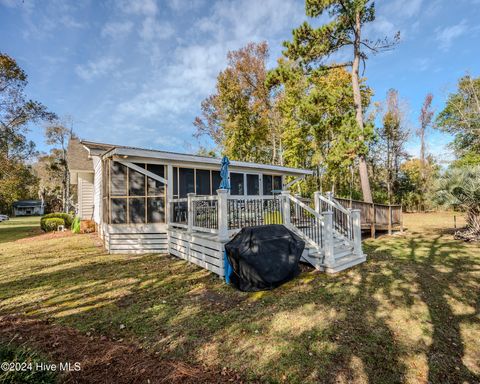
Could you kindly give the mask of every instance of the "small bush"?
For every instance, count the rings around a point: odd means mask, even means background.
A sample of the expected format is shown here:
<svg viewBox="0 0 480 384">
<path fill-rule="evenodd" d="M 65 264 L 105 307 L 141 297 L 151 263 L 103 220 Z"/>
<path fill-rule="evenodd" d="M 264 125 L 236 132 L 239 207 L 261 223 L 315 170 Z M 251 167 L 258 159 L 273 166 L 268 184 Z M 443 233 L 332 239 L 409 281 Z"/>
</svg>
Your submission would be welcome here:
<svg viewBox="0 0 480 384">
<path fill-rule="evenodd" d="M 65 221 L 61 218 L 47 218 L 44 222 L 44 231 L 48 232 L 52 231 L 56 231 L 60 225 L 64 225 L 65 227 Z"/>
<path fill-rule="evenodd" d="M 80 232 L 80 219 L 77 215 L 74 220 L 72 224 L 71 229 L 72 233 L 79 234 Z"/>
<path fill-rule="evenodd" d="M 72 215 L 65 213 L 52 213 L 42 216 L 42 217 L 40 221 L 40 225 L 42 230 L 47 231 L 45 227 L 45 221 L 48 219 L 54 218 L 58 218 L 63 219 L 65 227 L 70 228 L 73 222 L 74 218 Z"/>
</svg>

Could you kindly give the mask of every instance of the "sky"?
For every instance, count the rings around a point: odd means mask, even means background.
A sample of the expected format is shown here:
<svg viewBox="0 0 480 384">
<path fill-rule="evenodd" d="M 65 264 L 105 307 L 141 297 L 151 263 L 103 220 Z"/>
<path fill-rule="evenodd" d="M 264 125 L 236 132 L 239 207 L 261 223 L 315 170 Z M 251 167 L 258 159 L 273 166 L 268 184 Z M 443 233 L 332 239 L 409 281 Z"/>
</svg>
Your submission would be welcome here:
<svg viewBox="0 0 480 384">
<path fill-rule="evenodd" d="M 304 1 L 294 0 L 109 0 L 105 1 L 87 0 L 0 0 L 0 50 L 15 58 L 28 75 L 27 96 L 45 104 L 52 111 L 71 120 L 74 130 L 79 137 L 86 140 L 183 152 L 195 152 L 200 144 L 208 146 L 208 141 L 198 142 L 194 137 L 193 119 L 200 114 L 200 102 L 214 92 L 216 76 L 225 68 L 227 51 L 240 49 L 249 42 L 267 41 L 270 47 L 269 68 L 273 67 L 281 54 L 283 41 L 291 39 L 292 30 L 305 20 Z M 480 44 L 480 0 L 378 0 L 376 4 L 376 20 L 365 28 L 365 36 L 372 38 L 391 36 L 400 31 L 401 41 L 393 50 L 369 57 L 364 75 L 375 94 L 374 101 L 383 101 L 390 87 L 397 89 L 405 107 L 407 126 L 413 131 L 406 148 L 412 156 L 418 156 L 419 144 L 414 134 L 422 102 L 428 91 L 434 94 L 434 110 L 441 111 L 449 93 L 454 91 L 458 79 L 465 74 L 480 76 L 479 48 Z M 428 135 L 428 150 L 442 162 L 454 158 L 447 145 L 452 137 L 432 130 Z M 47 151 L 42 125 L 32 126 L 28 135 L 42 151 Z M 335 59 L 349 58 L 349 51 L 339 54 Z M 313 20 L 317 24 L 323 20 Z"/>
</svg>

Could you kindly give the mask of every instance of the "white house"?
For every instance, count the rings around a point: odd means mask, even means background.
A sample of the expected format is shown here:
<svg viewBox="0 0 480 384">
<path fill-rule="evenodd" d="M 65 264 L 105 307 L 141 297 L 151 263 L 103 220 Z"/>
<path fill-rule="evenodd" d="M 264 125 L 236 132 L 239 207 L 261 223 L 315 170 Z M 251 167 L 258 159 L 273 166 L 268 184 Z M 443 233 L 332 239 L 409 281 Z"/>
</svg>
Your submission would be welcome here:
<svg viewBox="0 0 480 384">
<path fill-rule="evenodd" d="M 281 223 L 297 233 L 306 241 L 307 247 L 303 257 L 319 269 L 329 272 L 335 272 L 365 261 L 365 256 L 361 250 L 359 211 L 345 209 L 333 199 L 315 193 L 315 208 L 311 207 L 288 193 L 288 186 L 313 172 L 309 170 L 239 161 L 231 161 L 229 168 L 230 190 L 219 190 L 220 180 L 220 159 L 194 155 L 83 141 L 72 139 L 69 144 L 68 157 L 72 184 L 78 184 L 77 212 L 81 219 L 95 221 L 100 236 L 109 252 L 167 252 L 188 260 L 223 276 L 223 246 L 235 232 L 246 226 Z"/>
<path fill-rule="evenodd" d="M 44 205 L 42 200 L 21 200 L 13 203 L 13 210 L 14 216 L 27 216 L 44 215 Z"/>
</svg>

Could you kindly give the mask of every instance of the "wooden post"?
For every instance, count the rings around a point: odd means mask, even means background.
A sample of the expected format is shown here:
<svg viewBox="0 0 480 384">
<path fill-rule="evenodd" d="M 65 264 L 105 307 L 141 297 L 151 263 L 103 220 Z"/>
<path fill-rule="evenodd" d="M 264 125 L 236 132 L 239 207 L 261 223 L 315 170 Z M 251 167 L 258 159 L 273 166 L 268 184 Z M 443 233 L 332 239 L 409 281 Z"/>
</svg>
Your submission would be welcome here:
<svg viewBox="0 0 480 384">
<path fill-rule="evenodd" d="M 283 191 L 281 192 L 282 200 L 282 219 L 283 223 L 286 227 L 290 227 L 291 223 L 290 212 L 290 192 L 288 191 Z"/>
<path fill-rule="evenodd" d="M 403 235 L 404 228 L 403 227 L 403 206 L 400 206 L 400 231 Z"/>
<path fill-rule="evenodd" d="M 326 192 L 326 198 L 330 201 L 331 201 L 333 197 L 333 193 L 329 191 L 330 192 Z M 332 207 L 329 203 L 328 207 L 328 211 L 332 211 Z"/>
<path fill-rule="evenodd" d="M 314 208 L 317 213 L 321 214 L 321 202 L 320 198 L 321 194 L 319 191 L 315 191 L 317 192 L 314 192 Z"/>
<path fill-rule="evenodd" d="M 333 267 L 335 263 L 334 249 L 333 226 L 333 211 L 323 212 L 324 222 L 324 243 L 325 265 L 328 267 Z"/>
<path fill-rule="evenodd" d="M 363 254 L 362 250 L 361 237 L 361 211 L 358 209 L 353 209 L 351 210 L 353 229 L 354 253 L 358 256 L 362 256 Z"/>
<path fill-rule="evenodd" d="M 228 189 L 217 189 L 218 199 L 218 237 L 219 241 L 224 242 L 228 241 L 228 200 L 227 202 L 228 196 Z"/>
<path fill-rule="evenodd" d="M 376 216 L 375 207 L 373 203 L 371 203 L 369 211 L 370 215 L 371 223 L 371 237 L 374 238 L 375 238 L 375 218 Z"/>
<path fill-rule="evenodd" d="M 187 196 L 187 231 L 188 233 L 192 233 L 193 221 L 193 204 L 192 197 L 196 196 L 195 195 L 195 193 L 188 193 Z"/>
<path fill-rule="evenodd" d="M 388 207 L 388 234 L 391 235 L 392 233 L 392 207 L 390 204 Z"/>
</svg>

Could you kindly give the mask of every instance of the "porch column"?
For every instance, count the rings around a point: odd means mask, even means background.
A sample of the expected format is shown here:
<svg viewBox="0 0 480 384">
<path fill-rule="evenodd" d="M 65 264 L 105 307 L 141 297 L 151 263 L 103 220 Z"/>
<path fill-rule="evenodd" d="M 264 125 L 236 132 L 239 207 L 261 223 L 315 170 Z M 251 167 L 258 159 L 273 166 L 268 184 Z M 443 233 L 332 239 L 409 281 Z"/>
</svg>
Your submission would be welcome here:
<svg viewBox="0 0 480 384">
<path fill-rule="evenodd" d="M 332 201 L 333 197 L 333 192 L 329 191 L 330 192 L 326 192 L 326 198 L 330 201 Z M 332 211 L 332 207 L 329 203 L 328 206 L 328 211 Z"/>
<path fill-rule="evenodd" d="M 334 250 L 333 224 L 333 211 L 326 211 L 328 212 L 323 212 L 324 222 L 325 223 L 324 228 L 325 232 L 324 233 L 324 245 L 325 259 L 325 263 L 327 267 L 333 267 L 335 263 Z"/>
<path fill-rule="evenodd" d="M 227 202 L 228 196 L 228 189 L 217 189 L 218 199 L 218 235 L 219 241 L 226 242 L 228 239 L 228 200 Z"/>
<path fill-rule="evenodd" d="M 352 209 L 351 212 L 353 228 L 354 253 L 358 256 L 362 256 L 363 254 L 362 250 L 361 237 L 361 229 L 360 210 L 358 209 Z"/>
<path fill-rule="evenodd" d="M 314 208 L 317 213 L 321 214 L 321 202 L 320 198 L 321 194 L 319 191 L 315 191 L 313 196 L 314 198 Z"/>
<path fill-rule="evenodd" d="M 193 220 L 194 214 L 192 197 L 194 197 L 196 193 L 188 193 L 187 196 L 187 231 L 188 233 L 192 233 L 193 229 L 192 230 L 193 224 Z"/>
<path fill-rule="evenodd" d="M 167 178 L 166 193 L 166 222 L 167 224 L 173 221 L 173 204 L 170 203 L 173 198 L 173 167 L 171 164 L 167 164 L 167 175 L 166 180 Z"/>
<path fill-rule="evenodd" d="M 288 227 L 291 225 L 291 221 L 290 214 L 291 210 L 290 209 L 290 192 L 288 191 L 283 191 L 281 192 L 282 202 L 282 220 L 284 225 Z"/>
</svg>

